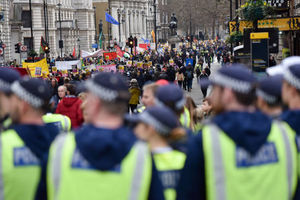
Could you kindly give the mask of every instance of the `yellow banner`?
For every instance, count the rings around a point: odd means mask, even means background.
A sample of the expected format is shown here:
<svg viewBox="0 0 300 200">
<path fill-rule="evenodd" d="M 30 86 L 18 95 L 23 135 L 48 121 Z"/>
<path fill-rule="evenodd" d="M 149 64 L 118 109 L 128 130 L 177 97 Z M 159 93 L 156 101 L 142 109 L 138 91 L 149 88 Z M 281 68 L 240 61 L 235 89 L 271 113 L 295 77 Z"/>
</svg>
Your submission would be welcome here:
<svg viewBox="0 0 300 200">
<path fill-rule="evenodd" d="M 285 18 L 271 19 L 259 20 L 258 23 L 258 28 L 278 28 L 280 32 L 281 31 L 287 31 L 300 30 L 300 17 L 293 17 L 289 18 Z M 239 31 L 243 32 L 244 28 L 252 28 L 253 26 L 252 22 L 246 21 L 240 21 L 239 27 Z M 235 31 L 236 31 L 236 23 L 235 21 L 231 21 L 230 23 L 229 21 L 230 30 L 230 34 Z"/>
<path fill-rule="evenodd" d="M 24 62 L 22 64 L 23 68 L 28 68 L 32 77 L 44 77 L 48 75 L 49 73 L 48 65 L 45 57 L 44 59 L 43 59 L 39 61 L 34 63 L 30 63 Z"/>
</svg>

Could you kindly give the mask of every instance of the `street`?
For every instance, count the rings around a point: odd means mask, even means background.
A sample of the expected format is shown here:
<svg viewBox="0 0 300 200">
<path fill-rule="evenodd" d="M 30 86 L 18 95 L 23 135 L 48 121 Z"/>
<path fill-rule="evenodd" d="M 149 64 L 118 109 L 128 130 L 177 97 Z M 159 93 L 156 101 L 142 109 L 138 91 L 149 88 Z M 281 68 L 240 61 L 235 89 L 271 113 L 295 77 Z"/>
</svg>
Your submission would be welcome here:
<svg viewBox="0 0 300 200">
<path fill-rule="evenodd" d="M 203 95 L 197 80 L 196 76 L 195 74 L 195 78 L 193 80 L 193 88 L 191 92 L 185 91 L 186 96 L 188 96 L 192 97 L 192 98 L 196 104 L 197 105 L 201 105 L 203 99 Z M 216 58 L 213 63 L 211 65 L 211 77 L 221 66 L 221 64 L 216 61 Z M 206 64 L 207 63 L 203 64 L 206 65 Z"/>
</svg>

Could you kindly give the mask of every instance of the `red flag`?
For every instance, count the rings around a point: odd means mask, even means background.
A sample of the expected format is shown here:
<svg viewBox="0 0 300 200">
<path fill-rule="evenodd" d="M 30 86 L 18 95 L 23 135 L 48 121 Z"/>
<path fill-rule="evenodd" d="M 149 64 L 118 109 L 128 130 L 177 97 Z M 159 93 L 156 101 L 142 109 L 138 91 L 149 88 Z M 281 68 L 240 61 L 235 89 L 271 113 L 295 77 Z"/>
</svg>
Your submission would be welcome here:
<svg viewBox="0 0 300 200">
<path fill-rule="evenodd" d="M 118 56 L 122 58 L 124 54 L 124 53 L 118 45 L 115 45 L 116 52 Z"/>
<path fill-rule="evenodd" d="M 76 52 L 75 47 L 74 47 L 72 55 L 75 59 L 76 56 Z"/>
</svg>

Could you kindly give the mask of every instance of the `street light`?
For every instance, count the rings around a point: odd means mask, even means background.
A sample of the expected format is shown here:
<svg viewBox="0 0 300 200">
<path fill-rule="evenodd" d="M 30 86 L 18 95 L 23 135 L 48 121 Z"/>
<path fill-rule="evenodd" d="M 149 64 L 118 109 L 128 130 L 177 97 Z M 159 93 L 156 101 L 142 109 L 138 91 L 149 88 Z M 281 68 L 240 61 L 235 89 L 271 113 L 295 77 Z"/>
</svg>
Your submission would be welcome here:
<svg viewBox="0 0 300 200">
<path fill-rule="evenodd" d="M 61 19 L 61 8 L 62 4 L 60 3 L 56 5 L 59 7 L 59 18 L 60 30 L 60 34 L 59 47 L 61 50 L 61 59 L 63 56 L 63 47 L 62 34 Z"/>
<path fill-rule="evenodd" d="M 81 54 L 80 45 L 80 38 L 77 39 L 79 53 L 79 59 Z"/>
<path fill-rule="evenodd" d="M 34 50 L 33 34 L 33 30 L 32 19 L 32 4 L 31 0 L 29 0 L 29 4 L 30 16 L 30 28 L 31 34 L 30 45 L 30 49 L 33 50 Z"/>
<path fill-rule="evenodd" d="M 120 22 L 121 11 L 119 8 L 117 11 L 118 15 L 118 19 L 119 25 L 118 24 L 119 36 L 119 46 L 121 42 L 121 20 Z"/>
</svg>

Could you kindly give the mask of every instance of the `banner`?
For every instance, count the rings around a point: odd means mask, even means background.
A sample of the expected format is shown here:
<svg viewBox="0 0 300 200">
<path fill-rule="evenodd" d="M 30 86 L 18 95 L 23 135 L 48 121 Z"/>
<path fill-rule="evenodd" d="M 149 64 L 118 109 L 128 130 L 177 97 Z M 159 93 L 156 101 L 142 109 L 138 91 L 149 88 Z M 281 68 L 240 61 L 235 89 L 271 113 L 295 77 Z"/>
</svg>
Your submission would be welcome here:
<svg viewBox="0 0 300 200">
<path fill-rule="evenodd" d="M 48 65 L 45 57 L 44 59 L 43 59 L 39 61 L 34 63 L 30 63 L 24 62 L 22 64 L 23 68 L 28 68 L 32 77 L 42 77 L 42 76 L 44 77 L 48 75 L 49 73 Z"/>
<path fill-rule="evenodd" d="M 113 72 L 111 71 L 116 72 L 116 65 L 101 65 L 96 67 L 98 71 L 105 72 Z"/>
<path fill-rule="evenodd" d="M 149 43 L 147 44 L 139 44 L 139 48 L 147 50 L 150 48 L 150 44 Z"/>
<path fill-rule="evenodd" d="M 75 60 L 73 61 L 56 61 L 55 63 L 57 70 L 69 70 L 74 69 L 71 67 L 76 66 L 76 68 L 81 69 L 81 61 L 79 60 Z"/>
<path fill-rule="evenodd" d="M 123 65 L 119 65 L 118 70 L 119 68 L 119 72 L 123 73 L 124 71 L 124 66 Z"/>
<path fill-rule="evenodd" d="M 95 57 L 99 57 L 103 55 L 103 50 L 101 49 L 99 50 L 98 50 L 94 52 L 90 52 L 82 50 L 81 51 L 81 56 L 82 58 Z"/>
<path fill-rule="evenodd" d="M 117 58 L 117 53 L 115 52 L 104 52 L 103 55 L 105 59 L 109 60 L 113 60 Z"/>
</svg>

